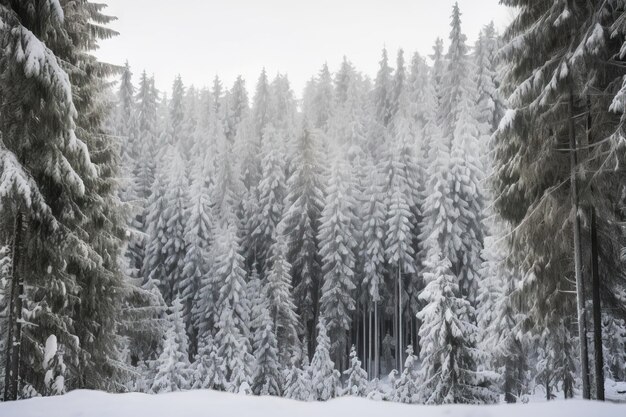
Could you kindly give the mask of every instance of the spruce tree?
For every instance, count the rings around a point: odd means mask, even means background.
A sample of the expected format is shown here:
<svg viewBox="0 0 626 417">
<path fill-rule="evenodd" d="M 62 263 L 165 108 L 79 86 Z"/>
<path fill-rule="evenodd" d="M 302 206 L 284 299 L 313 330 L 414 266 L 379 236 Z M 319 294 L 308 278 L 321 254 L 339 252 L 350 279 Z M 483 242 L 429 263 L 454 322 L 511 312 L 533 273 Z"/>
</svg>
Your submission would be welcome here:
<svg viewBox="0 0 626 417">
<path fill-rule="evenodd" d="M 418 358 L 413 353 L 413 348 L 410 344 L 406 350 L 407 357 L 404 365 L 404 369 L 400 377 L 395 384 L 393 394 L 393 401 L 411 404 L 419 401 L 420 387 L 418 384 L 419 380 L 419 375 Z"/>
<path fill-rule="evenodd" d="M 181 297 L 184 307 L 184 315 L 188 333 L 193 347 L 196 343 L 198 332 L 198 326 L 193 324 L 192 316 L 193 302 L 200 288 L 202 279 L 208 275 L 210 270 L 210 250 L 213 228 L 213 222 L 207 187 L 203 178 L 195 178 L 192 187 L 192 198 L 185 211 L 185 229 L 184 238 L 186 249 L 183 264 L 183 273 L 181 283 L 179 287 L 181 291 Z"/>
<path fill-rule="evenodd" d="M 344 390 L 344 395 L 348 395 L 360 397 L 365 397 L 368 392 L 368 376 L 366 371 L 361 366 L 361 362 L 358 357 L 355 346 L 353 345 L 350 352 L 350 366 L 344 373 L 347 378 Z"/>
<path fill-rule="evenodd" d="M 3 229 L 11 246 L 13 259 L 10 294 L 5 375 L 5 400 L 16 399 L 22 385 L 31 392 L 45 392 L 41 353 L 48 336 L 55 335 L 67 370 L 68 387 L 111 387 L 117 383 L 120 369 L 117 357 L 119 342 L 116 326 L 125 287 L 116 261 L 123 234 L 124 219 L 117 198 L 116 180 L 118 173 L 117 148 L 102 129 L 107 107 L 100 101 L 105 87 L 104 79 L 113 74 L 113 68 L 99 62 L 90 55 L 100 40 L 115 34 L 105 26 L 112 19 L 101 13 L 104 6 L 86 2 L 74 4 L 52 1 L 41 4 L 33 15 L 33 2 L 1 4 L 2 31 L 0 69 L 1 110 L 0 123 L 1 140 L 0 169 L 3 173 L 2 197 L 6 202 L 2 207 Z M 98 31 L 88 30 L 92 22 L 98 22 Z M 21 328 L 23 319 L 35 325 Z M 98 372 L 110 378 L 96 378 Z M 31 235 L 26 246 L 23 237 Z M 10 348 L 20 343 L 20 350 Z M 96 332 L 103 337 L 92 338 Z"/>
<path fill-rule="evenodd" d="M 427 404 L 441 404 L 460 403 L 481 404 L 496 402 L 497 396 L 489 387 L 492 377 L 490 373 L 478 370 L 484 360 L 476 346 L 478 330 L 471 320 L 475 313 L 470 302 L 462 298 L 457 279 L 452 273 L 450 261 L 435 250 L 431 250 L 427 259 L 425 277 L 427 284 L 419 298 L 428 304 L 418 313 L 418 318 L 423 323 L 419 331 L 421 348 L 421 362 L 420 379 L 421 385 L 420 400 Z"/>
<path fill-rule="evenodd" d="M 288 253 L 287 260 L 292 266 L 293 298 L 303 323 L 306 327 L 307 336 L 310 341 L 315 340 L 315 320 L 319 297 L 319 291 L 321 284 L 321 263 L 318 250 L 319 246 L 318 233 L 320 219 L 324 203 L 324 193 L 322 181 L 323 173 L 321 147 L 318 137 L 306 127 L 295 143 L 292 153 L 292 165 L 294 169 L 287 182 L 287 190 L 284 213 L 281 223 L 281 228 L 285 233 L 285 238 L 288 243 Z M 312 354 L 312 345 L 307 348 Z"/>
<path fill-rule="evenodd" d="M 387 127 L 392 118 L 392 101 L 393 93 L 392 70 L 389 66 L 388 59 L 388 54 L 386 48 L 382 52 L 382 57 L 379 65 L 379 69 L 375 80 L 374 91 L 374 103 L 376 119 L 383 127 Z"/>
<path fill-rule="evenodd" d="M 277 341 L 280 363 L 289 364 L 299 352 L 299 341 L 298 336 L 300 324 L 295 305 L 293 301 L 290 270 L 291 266 L 286 259 L 288 249 L 286 240 L 282 237 L 282 233 L 278 233 L 272 246 L 270 259 L 271 267 L 265 279 L 263 291 L 267 302 L 268 313 L 271 320 Z"/>
<path fill-rule="evenodd" d="M 151 393 L 174 392 L 189 389 L 191 385 L 190 365 L 188 355 L 188 340 L 185 327 L 183 315 L 183 304 L 178 296 L 173 301 L 168 317 L 168 328 L 165 337 L 163 350 L 156 363 L 157 373 L 152 384 Z"/>
<path fill-rule="evenodd" d="M 347 165 L 338 158 L 331 169 L 324 209 L 322 213 L 319 237 L 324 281 L 321 290 L 320 306 L 321 314 L 326 319 L 326 325 L 332 341 L 331 352 L 334 361 L 342 368 L 347 352 L 347 336 L 352 320 L 351 314 L 355 307 L 355 252 L 357 248 L 359 231 L 356 199 L 353 193 L 354 187 L 351 173 Z"/>
<path fill-rule="evenodd" d="M 321 318 L 317 326 L 318 331 L 316 349 L 310 367 L 312 396 L 315 400 L 322 401 L 326 401 L 337 396 L 340 382 L 339 379 L 340 375 L 338 371 L 334 369 L 335 363 L 331 360 L 330 351 L 330 340 L 327 334 L 325 320 Z"/>
<path fill-rule="evenodd" d="M 253 220 L 254 228 L 251 232 L 254 243 L 254 257 L 262 271 L 266 274 L 271 265 L 267 262 L 269 255 L 269 247 L 283 213 L 283 202 L 285 195 L 285 174 L 284 159 L 281 154 L 282 141 L 285 137 L 270 124 L 265 130 L 263 138 L 262 149 L 263 156 L 262 161 L 262 174 L 258 189 L 258 196 L 259 200 L 258 211 Z"/>
<path fill-rule="evenodd" d="M 270 315 L 268 299 L 264 301 L 259 317 L 255 317 L 255 321 L 259 322 L 254 339 L 254 354 L 256 361 L 255 373 L 252 379 L 252 391 L 257 395 L 272 395 L 277 396 L 281 395 L 282 380 L 281 369 L 278 352 L 277 339 L 276 334 L 274 330 L 275 326 Z"/>
<path fill-rule="evenodd" d="M 288 371 L 286 372 L 285 379 L 284 397 L 287 398 L 299 401 L 311 401 L 311 395 L 310 376 L 307 371 L 300 368 L 295 364 L 292 364 Z"/>
</svg>

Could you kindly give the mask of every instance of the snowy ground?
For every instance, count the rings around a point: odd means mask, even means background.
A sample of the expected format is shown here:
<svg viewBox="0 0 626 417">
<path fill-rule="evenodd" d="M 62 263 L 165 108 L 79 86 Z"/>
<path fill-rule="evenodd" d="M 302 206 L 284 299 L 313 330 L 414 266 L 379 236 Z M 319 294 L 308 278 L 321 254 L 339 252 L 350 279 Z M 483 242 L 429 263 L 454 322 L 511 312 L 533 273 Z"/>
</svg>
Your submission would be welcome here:
<svg viewBox="0 0 626 417">
<path fill-rule="evenodd" d="M 324 403 L 302 403 L 279 398 L 244 396 L 208 391 L 195 391 L 152 396 L 144 394 L 109 394 L 92 391 L 74 391 L 64 396 L 43 398 L 0 404 L 0 417 L 271 417 L 346 417 L 350 416 L 367 417 L 416 417 L 552 417 L 626 417 L 626 404 L 586 402 L 576 400 L 512 405 L 482 406 L 432 406 L 406 405 L 355 398 L 342 398 Z"/>
</svg>

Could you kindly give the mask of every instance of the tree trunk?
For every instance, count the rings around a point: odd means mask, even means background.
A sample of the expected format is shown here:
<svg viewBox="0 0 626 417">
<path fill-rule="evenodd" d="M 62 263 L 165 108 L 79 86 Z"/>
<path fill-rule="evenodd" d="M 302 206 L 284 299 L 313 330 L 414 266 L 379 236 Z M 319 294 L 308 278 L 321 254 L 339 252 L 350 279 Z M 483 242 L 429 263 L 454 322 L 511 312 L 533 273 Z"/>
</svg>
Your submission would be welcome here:
<svg viewBox="0 0 626 417">
<path fill-rule="evenodd" d="M 380 366 L 379 338 L 379 326 L 378 309 L 378 305 L 376 302 L 374 305 L 374 365 L 374 378 L 378 378 Z"/>
<path fill-rule="evenodd" d="M 372 380 L 372 309 L 371 304 L 367 311 L 368 320 L 367 331 L 368 336 L 367 341 L 367 376 Z"/>
<path fill-rule="evenodd" d="M 402 317 L 403 313 L 402 304 L 402 282 L 401 278 L 402 274 L 401 266 L 402 265 L 398 264 L 398 325 L 398 367 L 399 373 L 402 373 L 403 363 L 403 353 L 404 349 L 403 342 L 403 326 Z"/>
<path fill-rule="evenodd" d="M 394 291 L 394 304 L 393 327 L 393 337 L 395 341 L 394 352 L 394 362 L 396 363 L 391 363 L 395 369 L 398 369 L 399 348 L 398 337 L 398 298 L 397 285 L 397 281 L 394 281 L 393 285 Z"/>
<path fill-rule="evenodd" d="M 569 104 L 569 133 L 570 155 L 571 197 L 574 214 L 573 224 L 575 272 L 577 296 L 578 326 L 582 380 L 582 394 L 584 399 L 590 399 L 589 369 L 587 345 L 587 331 L 584 283 L 582 273 L 582 256 L 579 206 L 578 183 L 578 164 L 577 145 L 575 129 L 574 112 L 574 96 L 570 85 Z"/>
<path fill-rule="evenodd" d="M 594 345 L 596 396 L 596 400 L 605 401 L 604 382 L 604 375 L 603 368 L 604 362 L 603 355 L 602 332 L 601 302 L 600 295 L 600 283 L 598 255 L 597 220 L 595 207 L 591 207 L 591 244 L 592 266 L 593 308 Z"/>
</svg>

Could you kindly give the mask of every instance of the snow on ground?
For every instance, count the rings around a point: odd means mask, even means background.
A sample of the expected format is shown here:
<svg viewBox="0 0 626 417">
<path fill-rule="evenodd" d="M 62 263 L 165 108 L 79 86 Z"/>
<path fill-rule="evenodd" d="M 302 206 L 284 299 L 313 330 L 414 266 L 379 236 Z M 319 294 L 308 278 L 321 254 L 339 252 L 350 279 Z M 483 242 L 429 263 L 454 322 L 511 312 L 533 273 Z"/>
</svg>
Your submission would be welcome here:
<svg viewBox="0 0 626 417">
<path fill-rule="evenodd" d="M 63 396 L 40 398 L 0 404 L 0 417 L 272 417 L 347 417 L 351 416 L 366 417 L 501 417 L 622 417 L 626 416 L 626 404 L 587 402 L 576 400 L 510 405 L 484 406 L 431 406 L 407 405 L 344 397 L 324 403 L 303 403 L 279 398 L 246 396 L 210 391 L 192 391 L 150 396 L 145 394 L 111 394 L 84 390 L 72 392 Z"/>
</svg>

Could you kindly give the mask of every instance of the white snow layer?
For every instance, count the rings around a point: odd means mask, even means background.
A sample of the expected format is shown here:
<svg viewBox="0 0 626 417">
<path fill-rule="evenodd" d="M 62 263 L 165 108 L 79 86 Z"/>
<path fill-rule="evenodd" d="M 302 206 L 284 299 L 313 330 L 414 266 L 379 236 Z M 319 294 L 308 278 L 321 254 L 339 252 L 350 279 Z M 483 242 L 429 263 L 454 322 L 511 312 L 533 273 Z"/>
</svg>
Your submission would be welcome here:
<svg viewBox="0 0 626 417">
<path fill-rule="evenodd" d="M 247 396 L 204 390 L 152 395 L 134 393 L 130 394 L 109 394 L 101 392 L 81 390 L 72 392 L 63 396 L 39 398 L 14 402 L 0 403 L 0 417 L 206 417 L 343 417 L 348 416 L 371 417 L 391 416 L 398 417 L 529 417 L 590 417 L 594 416 L 611 417 L 626 417 L 626 404 L 590 402 L 576 400 L 510 405 L 482 406 L 455 405 L 451 406 L 432 406 L 408 405 L 349 397 L 345 397 L 325 402 L 298 402 L 281 398 Z"/>
</svg>

